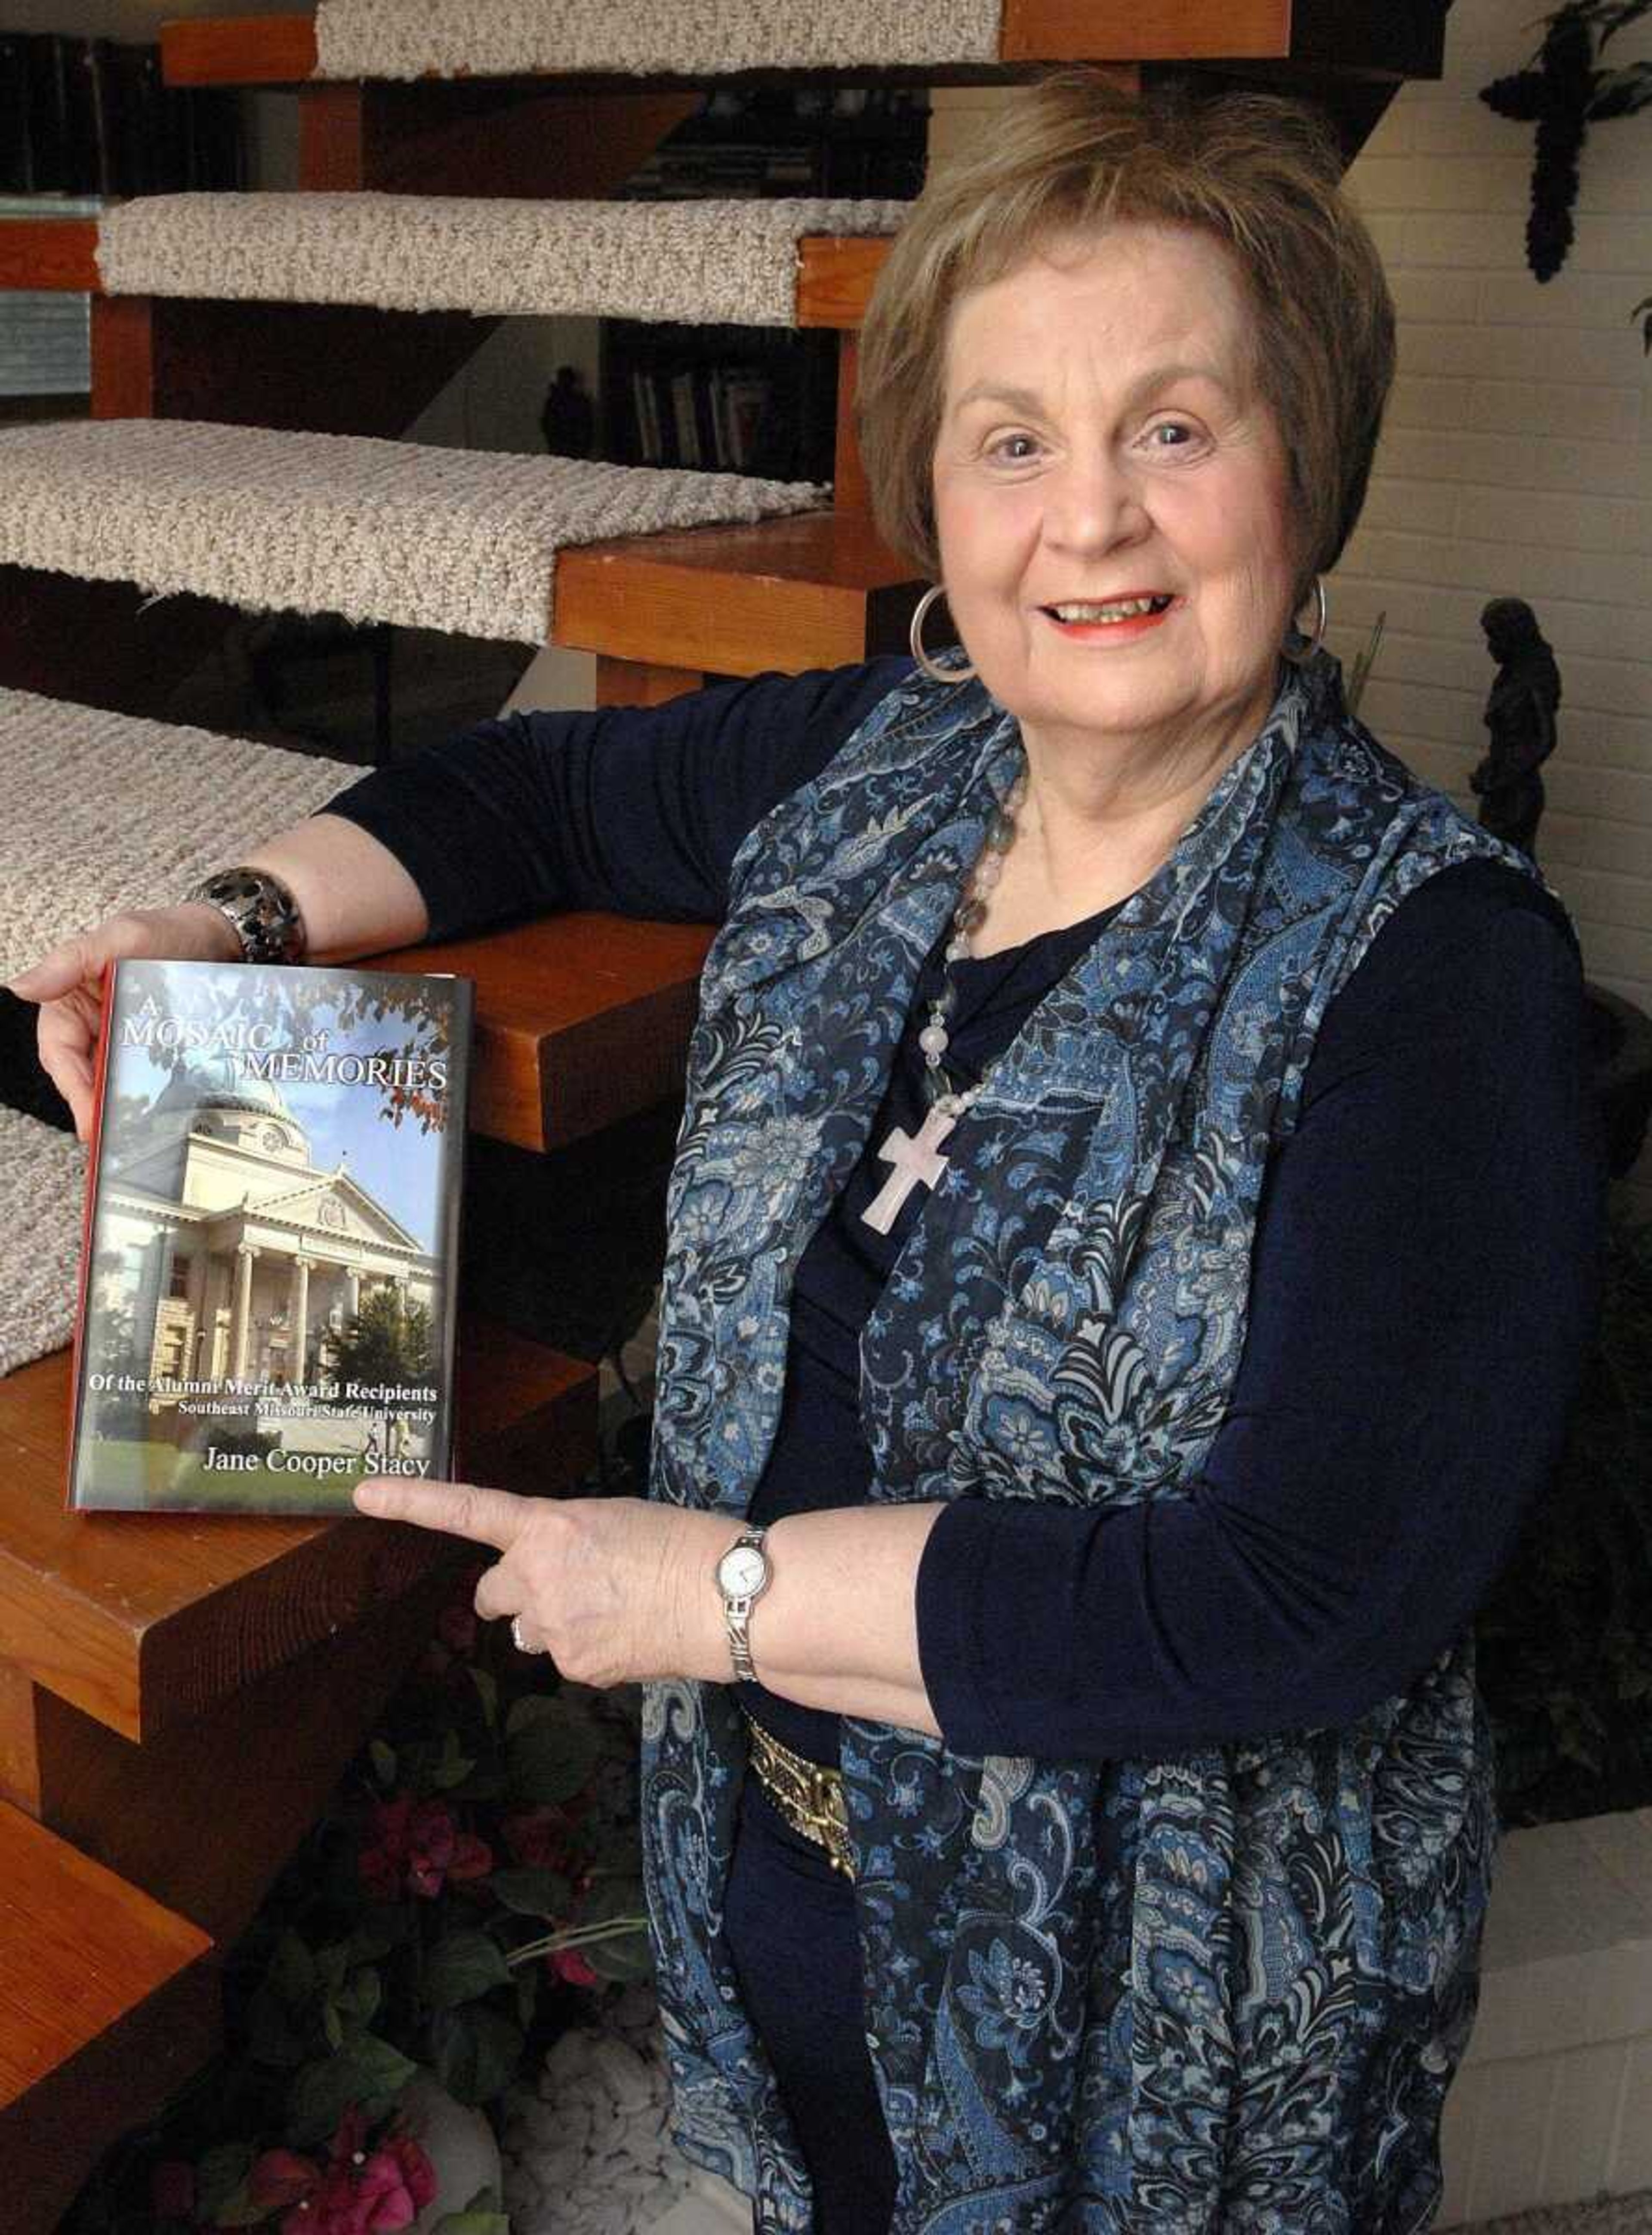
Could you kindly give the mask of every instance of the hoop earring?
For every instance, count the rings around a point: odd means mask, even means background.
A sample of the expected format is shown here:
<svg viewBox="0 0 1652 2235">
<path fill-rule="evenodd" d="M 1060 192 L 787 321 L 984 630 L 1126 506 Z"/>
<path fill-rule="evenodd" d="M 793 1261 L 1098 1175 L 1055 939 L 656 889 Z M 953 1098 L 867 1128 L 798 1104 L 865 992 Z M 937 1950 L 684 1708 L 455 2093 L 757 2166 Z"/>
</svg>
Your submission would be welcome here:
<svg viewBox="0 0 1652 2235">
<path fill-rule="evenodd" d="M 925 593 L 914 610 L 909 630 L 909 644 L 912 656 L 920 671 L 932 680 L 950 685 L 964 683 L 974 678 L 977 671 L 967 664 L 961 668 L 941 668 L 928 657 L 922 644 L 923 625 L 934 603 L 944 595 L 944 586 L 937 582 Z"/>
<path fill-rule="evenodd" d="M 1313 590 L 1316 608 L 1316 626 L 1312 639 L 1301 639 L 1295 626 L 1295 613 L 1282 651 L 1287 659 L 1298 665 L 1307 665 L 1321 648 L 1328 620 L 1328 601 L 1323 577 L 1316 573 L 1314 581 Z"/>
</svg>

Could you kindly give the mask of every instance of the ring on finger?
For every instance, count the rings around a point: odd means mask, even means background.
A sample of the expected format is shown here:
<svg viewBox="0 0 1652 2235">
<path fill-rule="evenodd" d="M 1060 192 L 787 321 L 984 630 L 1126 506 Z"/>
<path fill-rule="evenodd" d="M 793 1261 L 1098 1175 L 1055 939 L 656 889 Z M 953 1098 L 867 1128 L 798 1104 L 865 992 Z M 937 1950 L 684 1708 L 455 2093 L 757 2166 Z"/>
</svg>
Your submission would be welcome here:
<svg viewBox="0 0 1652 2235">
<path fill-rule="evenodd" d="M 511 1618 L 510 1634 L 516 1650 L 525 1655 L 545 1652 L 549 1648 L 542 1645 L 531 1644 L 525 1635 L 521 1614 L 517 1614 Z"/>
</svg>

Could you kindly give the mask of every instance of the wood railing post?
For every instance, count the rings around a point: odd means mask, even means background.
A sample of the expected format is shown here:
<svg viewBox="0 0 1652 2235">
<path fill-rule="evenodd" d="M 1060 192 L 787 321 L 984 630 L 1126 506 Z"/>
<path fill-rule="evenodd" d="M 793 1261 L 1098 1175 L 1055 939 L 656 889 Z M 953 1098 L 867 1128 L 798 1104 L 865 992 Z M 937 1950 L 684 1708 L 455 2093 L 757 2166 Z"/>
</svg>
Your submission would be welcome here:
<svg viewBox="0 0 1652 2235">
<path fill-rule="evenodd" d="M 836 434 L 834 463 L 834 509 L 840 513 L 864 514 L 869 510 L 869 493 L 854 416 L 858 380 L 859 336 L 857 331 L 844 331 L 839 339 Z"/>
<path fill-rule="evenodd" d="M 156 416 L 156 342 L 154 298 L 147 297 L 109 297 L 94 294 L 90 305 L 92 376 L 91 416 L 94 419 L 147 418 Z"/>
</svg>

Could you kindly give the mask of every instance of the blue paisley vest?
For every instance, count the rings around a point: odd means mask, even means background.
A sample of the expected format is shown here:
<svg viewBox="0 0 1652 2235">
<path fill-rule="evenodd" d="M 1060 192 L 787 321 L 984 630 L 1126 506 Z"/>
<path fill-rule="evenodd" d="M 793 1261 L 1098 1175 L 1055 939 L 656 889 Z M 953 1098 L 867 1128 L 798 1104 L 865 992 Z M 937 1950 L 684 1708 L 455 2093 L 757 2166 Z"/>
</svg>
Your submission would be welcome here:
<svg viewBox="0 0 1652 2235">
<path fill-rule="evenodd" d="M 841 1755 L 853 1838 L 869 2045 L 900 2175 L 894 2235 L 1025 2235 L 1053 2229 L 1161 2235 L 1413 2235 L 1436 2208 L 1439 2106 L 1475 2015 L 1480 1928 L 1496 1837 L 1490 1744 L 1465 1633 L 1415 1684 L 1348 1728 L 1306 1730 L 1161 1759 L 1089 1763 L 957 1755 L 925 1734 L 845 1718 Z M 861 1412 L 882 1500 L 1026 1497 L 1095 1504 L 1183 1497 L 1222 1420 L 1243 1342 L 1254 1220 L 1268 1153 L 1288 1135 L 1320 1019 L 1388 914 L 1423 878 L 1472 855 L 1537 868 L 1423 783 L 1347 715 L 1332 661 L 1286 675 L 1263 731 L 1221 776 L 1174 849 L 1029 1019 L 960 1130 L 862 1340 Z M 790 1282 L 803 1249 L 863 1150 L 921 969 L 1024 757 L 1017 726 L 975 681 L 948 688 L 916 677 L 883 699 L 821 774 L 777 804 L 736 855 L 728 915 L 707 958 L 670 1202 L 650 1495 L 741 1514 L 762 1472 L 780 1413 Z M 756 2198 L 764 2232 L 810 2228 L 810 2179 L 724 1946 L 719 1924 L 746 1748 L 731 1687 L 671 1681 L 646 1687 L 642 1773 L 644 1864 L 679 2146 Z"/>
</svg>

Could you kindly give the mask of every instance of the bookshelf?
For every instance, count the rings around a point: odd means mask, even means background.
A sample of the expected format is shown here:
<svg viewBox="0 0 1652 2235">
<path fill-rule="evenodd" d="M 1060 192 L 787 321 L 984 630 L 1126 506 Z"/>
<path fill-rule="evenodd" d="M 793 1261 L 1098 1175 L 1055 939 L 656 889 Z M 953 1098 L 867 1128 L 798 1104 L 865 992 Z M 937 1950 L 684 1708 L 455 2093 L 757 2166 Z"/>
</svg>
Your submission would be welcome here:
<svg viewBox="0 0 1652 2235">
<path fill-rule="evenodd" d="M 790 480 L 829 481 L 833 474 L 837 337 L 826 331 L 657 324 L 608 319 L 602 326 L 597 406 L 597 455 L 610 462 L 738 472 Z M 617 199 L 913 198 L 921 187 L 928 147 L 928 96 L 926 87 L 783 85 L 716 88 L 626 183 Z"/>
</svg>

